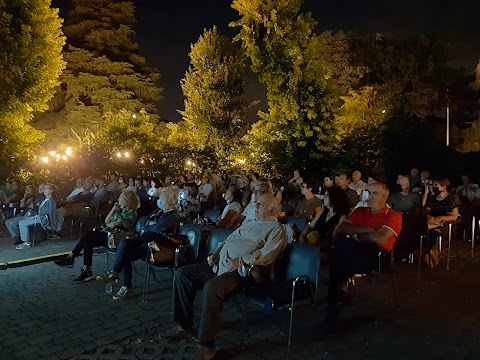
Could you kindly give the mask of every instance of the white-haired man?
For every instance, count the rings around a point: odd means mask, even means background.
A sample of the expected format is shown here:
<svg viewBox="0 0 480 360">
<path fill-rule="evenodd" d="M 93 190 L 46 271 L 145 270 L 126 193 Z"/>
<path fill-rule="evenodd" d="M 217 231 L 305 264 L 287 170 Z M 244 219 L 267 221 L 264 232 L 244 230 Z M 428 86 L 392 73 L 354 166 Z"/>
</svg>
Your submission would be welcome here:
<svg viewBox="0 0 480 360">
<path fill-rule="evenodd" d="M 256 221 L 246 221 L 226 239 L 208 259 L 206 263 L 186 265 L 178 269 L 175 275 L 173 291 L 174 305 L 174 321 L 180 325 L 162 336 L 171 339 L 187 338 L 193 336 L 193 304 L 196 292 L 202 289 L 202 310 L 198 333 L 198 339 L 203 348 L 201 356 L 202 359 L 212 359 L 217 351 L 214 344 L 215 338 L 220 326 L 222 305 L 224 300 L 241 291 L 246 282 L 245 273 L 245 268 L 253 265 L 260 266 L 266 266 L 271 264 L 287 245 L 287 239 L 283 226 L 277 220 L 279 209 L 278 203 L 273 195 L 267 194 L 259 197 L 256 201 Z"/>
</svg>

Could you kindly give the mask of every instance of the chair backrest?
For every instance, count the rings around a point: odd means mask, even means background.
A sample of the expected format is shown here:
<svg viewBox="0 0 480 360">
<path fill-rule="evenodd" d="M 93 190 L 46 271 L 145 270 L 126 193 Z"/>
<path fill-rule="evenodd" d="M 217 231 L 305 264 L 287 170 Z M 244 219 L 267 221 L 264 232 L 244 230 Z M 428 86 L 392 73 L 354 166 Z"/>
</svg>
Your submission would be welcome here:
<svg viewBox="0 0 480 360">
<path fill-rule="evenodd" d="M 304 217 L 298 216 L 300 217 L 294 216 L 286 216 L 286 218 L 285 219 L 287 224 L 296 225 L 296 227 L 299 229 L 297 230 L 303 231 L 306 227 L 306 218 Z"/>
<path fill-rule="evenodd" d="M 213 229 L 208 238 L 205 248 L 202 252 L 201 258 L 199 258 L 199 261 L 205 261 L 208 255 L 212 254 L 217 248 L 219 244 L 224 242 L 230 234 L 235 230 L 232 229 L 217 228 Z"/>
<path fill-rule="evenodd" d="M 188 223 L 182 225 L 179 230 L 179 235 L 184 235 L 188 237 L 190 242 L 191 247 L 193 251 L 194 257 L 196 259 L 198 258 L 202 234 L 202 229 L 203 225 L 201 224 L 192 224 Z"/>
<path fill-rule="evenodd" d="M 285 250 L 285 254 L 287 255 L 285 273 L 285 278 L 288 280 L 294 279 L 299 276 L 308 276 L 308 277 L 315 292 L 317 288 L 318 290 L 320 265 L 320 249 L 319 247 L 296 242 L 289 244 Z"/>
<path fill-rule="evenodd" d="M 427 235 L 428 229 L 428 224 L 426 215 L 421 214 L 407 213 L 402 213 L 402 228 L 400 233 L 396 241 L 397 245 L 405 241 L 412 241 L 413 238 L 416 243 L 422 235 Z"/>
<path fill-rule="evenodd" d="M 216 223 L 221 213 L 219 209 L 205 209 L 203 213 L 203 218 L 205 218 L 211 223 Z"/>
</svg>

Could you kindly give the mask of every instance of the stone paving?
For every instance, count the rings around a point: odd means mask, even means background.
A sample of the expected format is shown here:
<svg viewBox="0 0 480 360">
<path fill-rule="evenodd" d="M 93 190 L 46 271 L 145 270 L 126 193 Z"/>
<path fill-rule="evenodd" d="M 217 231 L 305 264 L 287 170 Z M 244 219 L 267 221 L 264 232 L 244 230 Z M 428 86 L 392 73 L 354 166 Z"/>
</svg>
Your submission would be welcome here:
<svg viewBox="0 0 480 360">
<path fill-rule="evenodd" d="M 194 340 L 173 343 L 160 339 L 159 334 L 170 327 L 171 275 L 165 272 L 159 274 L 160 283 L 152 282 L 148 302 L 141 302 L 144 265 L 137 261 L 138 274 L 134 274 L 136 296 L 123 300 L 113 301 L 110 294 L 105 294 L 105 281 L 94 281 L 78 285 L 71 280 L 79 273 L 83 260 L 78 258 L 73 269 L 63 269 L 47 263 L 0 271 L 0 359 L 77 359 L 82 360 L 119 359 L 194 359 L 198 354 L 198 346 Z M 321 341 L 318 336 L 318 325 L 323 313 L 324 282 L 319 292 L 319 305 L 300 307 L 296 315 L 291 359 L 391 359 L 422 358 L 433 359 L 477 359 L 480 352 L 480 294 L 478 276 L 480 269 L 480 247 L 476 247 L 475 260 L 470 259 L 469 244 L 462 244 L 458 260 L 454 251 L 450 272 L 446 271 L 443 259 L 440 267 L 431 270 L 423 269 L 420 281 L 416 282 L 416 265 L 406 264 L 398 265 L 399 311 L 392 306 L 392 289 L 389 275 L 383 275 L 376 284 L 367 279 L 359 280 L 353 305 L 344 311 L 338 333 Z M 225 304 L 223 329 L 216 345 L 221 349 L 215 359 L 278 359 L 286 357 L 288 312 L 267 315 L 260 309 L 249 307 L 249 322 L 250 335 L 246 347 L 241 346 L 240 318 L 234 302 Z M 75 242 L 73 239 L 41 243 L 33 249 L 16 252 L 5 237 L 0 237 L 0 262 L 26 257 L 70 250 Z M 105 254 L 95 254 L 93 272 L 100 275 L 105 269 Z"/>
</svg>

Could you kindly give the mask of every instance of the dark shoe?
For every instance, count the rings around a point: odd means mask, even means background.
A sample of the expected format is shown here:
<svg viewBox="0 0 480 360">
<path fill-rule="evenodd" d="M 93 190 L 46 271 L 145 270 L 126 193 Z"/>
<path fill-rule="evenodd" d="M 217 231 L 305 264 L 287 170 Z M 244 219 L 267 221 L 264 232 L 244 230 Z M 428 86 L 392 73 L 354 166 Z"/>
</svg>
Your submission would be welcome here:
<svg viewBox="0 0 480 360">
<path fill-rule="evenodd" d="M 93 273 L 90 271 L 87 272 L 84 268 L 83 270 L 82 268 L 81 273 L 78 277 L 74 279 L 74 281 L 79 282 L 85 282 L 90 281 L 94 279 Z"/>
<path fill-rule="evenodd" d="M 69 255 L 61 259 L 53 261 L 57 266 L 66 267 L 72 267 L 74 263 L 74 257 L 73 257 Z"/>
<path fill-rule="evenodd" d="M 22 243 L 22 239 L 21 241 L 20 237 L 15 237 L 13 238 L 14 242 L 13 240 L 13 245 L 18 245 Z"/>
</svg>

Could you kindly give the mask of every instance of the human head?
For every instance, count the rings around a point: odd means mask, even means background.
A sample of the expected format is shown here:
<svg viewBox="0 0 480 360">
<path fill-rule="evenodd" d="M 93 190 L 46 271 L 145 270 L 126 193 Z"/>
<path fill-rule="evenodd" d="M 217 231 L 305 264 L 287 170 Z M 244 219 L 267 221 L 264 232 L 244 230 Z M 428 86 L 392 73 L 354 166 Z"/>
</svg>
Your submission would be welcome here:
<svg viewBox="0 0 480 360">
<path fill-rule="evenodd" d="M 131 190 L 124 190 L 120 195 L 118 200 L 120 205 L 124 205 L 126 208 L 133 209 L 138 209 L 140 206 L 140 200 L 135 191 Z"/>
<path fill-rule="evenodd" d="M 402 190 L 408 190 L 410 187 L 410 180 L 409 176 L 405 175 L 400 175 L 397 177 L 397 181 L 396 183 L 401 186 Z"/>
<path fill-rule="evenodd" d="M 419 169 L 417 168 L 412 168 L 411 171 L 411 177 L 414 178 L 418 177 L 419 173 Z"/>
<path fill-rule="evenodd" d="M 376 209 L 378 210 L 382 209 L 385 205 L 387 201 L 389 194 L 389 189 L 384 183 L 380 182 L 375 182 L 377 183 L 368 184 L 365 189 L 368 191 L 369 195 L 367 202 L 368 206 L 372 209 Z"/>
<path fill-rule="evenodd" d="M 325 176 L 323 181 L 324 187 L 328 188 L 334 185 L 334 182 L 330 176 Z"/>
<path fill-rule="evenodd" d="M 202 176 L 201 183 L 204 185 L 209 183 L 210 181 L 210 177 L 206 174 L 205 174 Z"/>
<path fill-rule="evenodd" d="M 191 181 L 194 180 L 194 176 L 192 172 L 190 172 L 190 171 L 186 173 L 186 177 L 187 181 Z"/>
<path fill-rule="evenodd" d="M 128 185 L 131 186 L 135 186 L 135 182 L 133 177 L 129 177 L 128 181 Z"/>
<path fill-rule="evenodd" d="M 300 170 L 296 169 L 295 168 L 293 175 L 294 178 L 296 179 L 300 178 Z"/>
<path fill-rule="evenodd" d="M 242 189 L 246 187 L 246 184 L 244 178 L 241 178 L 237 179 L 237 184 L 240 189 Z"/>
<path fill-rule="evenodd" d="M 438 188 L 440 191 L 441 192 L 450 192 L 451 188 L 451 184 L 448 178 L 444 177 L 437 177 L 433 179 L 433 188 L 438 187 Z"/>
<path fill-rule="evenodd" d="M 331 186 L 326 190 L 324 200 L 324 205 L 330 208 L 332 208 L 335 213 L 346 215 L 349 213 L 349 207 L 350 209 L 349 201 L 348 197 L 344 190 L 337 186 Z"/>
<path fill-rule="evenodd" d="M 160 186 L 160 181 L 158 179 L 154 178 L 153 177 L 150 181 L 150 186 L 152 187 L 159 188 Z"/>
<path fill-rule="evenodd" d="M 11 182 L 7 181 L 6 180 L 5 186 L 6 190 L 10 190 L 12 189 L 12 185 Z"/>
<path fill-rule="evenodd" d="M 352 173 L 352 180 L 355 184 L 359 182 L 360 180 L 361 182 L 361 177 L 362 175 L 360 171 L 356 170 Z"/>
<path fill-rule="evenodd" d="M 45 185 L 44 183 L 40 183 L 38 186 L 37 192 L 39 193 L 37 194 L 43 194 L 44 187 Z"/>
<path fill-rule="evenodd" d="M 241 175 L 242 177 L 246 177 L 247 175 L 247 174 L 246 170 L 241 170 Z"/>
<path fill-rule="evenodd" d="M 92 181 L 88 180 L 86 180 L 83 185 L 84 192 L 88 192 L 92 190 L 93 189 L 93 185 Z"/>
<path fill-rule="evenodd" d="M 144 178 L 142 182 L 142 186 L 145 188 L 146 188 L 150 187 L 151 181 L 150 183 L 150 179 L 146 178 Z"/>
<path fill-rule="evenodd" d="M 270 183 L 273 191 L 279 191 L 282 185 L 280 180 L 276 178 L 273 178 L 269 180 Z"/>
<path fill-rule="evenodd" d="M 124 178 L 125 177 L 121 176 L 118 178 L 118 182 L 121 184 L 125 183 L 124 182 Z"/>
<path fill-rule="evenodd" d="M 469 176 L 465 175 L 461 176 L 461 177 L 463 185 L 468 185 L 470 183 L 470 179 Z"/>
<path fill-rule="evenodd" d="M 99 178 L 95 180 L 96 186 L 99 187 L 103 187 L 105 183 L 103 179 L 101 178 Z"/>
<path fill-rule="evenodd" d="M 83 185 L 85 181 L 83 178 L 79 178 L 77 179 L 76 180 L 76 188 L 81 188 Z"/>
<path fill-rule="evenodd" d="M 422 171 L 420 175 L 423 182 L 426 182 L 430 177 L 430 172 L 425 170 L 426 171 Z"/>
<path fill-rule="evenodd" d="M 335 184 L 343 189 L 344 189 L 348 188 L 350 180 L 350 175 L 345 172 L 344 172 L 335 176 Z"/>
<path fill-rule="evenodd" d="M 187 199 L 189 200 L 192 198 L 196 198 L 198 194 L 198 187 L 196 184 L 192 183 L 188 183 L 184 185 L 185 194 Z"/>
<path fill-rule="evenodd" d="M 263 181 L 257 181 L 255 185 L 254 192 L 252 199 L 255 201 L 261 196 L 265 194 L 269 194 L 270 192 L 270 187 L 268 183 Z"/>
<path fill-rule="evenodd" d="M 109 177 L 111 181 L 115 181 L 117 177 L 116 173 L 111 173 L 109 176 Z"/>
<path fill-rule="evenodd" d="M 179 181 L 182 185 L 183 184 L 187 182 L 186 177 L 185 175 L 180 175 L 179 177 Z"/>
<path fill-rule="evenodd" d="M 241 192 L 238 188 L 234 186 L 230 186 L 227 190 L 224 195 L 224 199 L 228 202 L 232 203 L 233 202 L 238 202 L 240 205 L 242 202 L 242 196 Z"/>
<path fill-rule="evenodd" d="M 15 190 L 19 189 L 20 184 L 19 183 L 17 180 L 13 180 L 11 183 L 12 187 L 12 190 Z"/>
<path fill-rule="evenodd" d="M 25 189 L 25 195 L 28 196 L 34 196 L 35 194 L 35 190 L 34 186 L 30 185 L 27 185 Z"/>
<path fill-rule="evenodd" d="M 43 187 L 43 194 L 47 197 L 51 196 L 52 194 L 55 190 L 55 186 L 51 183 L 46 183 Z"/>
<path fill-rule="evenodd" d="M 166 176 L 164 181 L 164 185 L 167 186 L 171 185 L 172 181 L 172 180 L 171 176 Z"/>
<path fill-rule="evenodd" d="M 279 213 L 280 207 L 275 197 L 271 194 L 263 194 L 256 200 L 255 207 L 255 218 L 258 220 L 263 220 L 268 217 L 277 217 Z"/>
<path fill-rule="evenodd" d="M 137 189 L 141 189 L 143 186 L 143 182 L 142 178 L 138 177 L 136 178 L 135 178 L 134 182 L 135 186 Z"/>
<path fill-rule="evenodd" d="M 311 181 L 304 181 L 301 186 L 301 191 L 302 195 L 306 196 L 311 195 L 315 192 L 314 191 L 318 190 L 318 186 Z"/>
<path fill-rule="evenodd" d="M 179 187 L 175 185 L 171 185 L 166 187 L 159 189 L 159 198 L 157 204 L 161 201 L 163 208 L 164 211 L 168 211 L 174 208 L 177 202 L 179 191 Z"/>
</svg>

